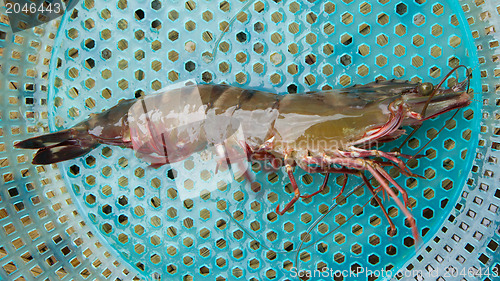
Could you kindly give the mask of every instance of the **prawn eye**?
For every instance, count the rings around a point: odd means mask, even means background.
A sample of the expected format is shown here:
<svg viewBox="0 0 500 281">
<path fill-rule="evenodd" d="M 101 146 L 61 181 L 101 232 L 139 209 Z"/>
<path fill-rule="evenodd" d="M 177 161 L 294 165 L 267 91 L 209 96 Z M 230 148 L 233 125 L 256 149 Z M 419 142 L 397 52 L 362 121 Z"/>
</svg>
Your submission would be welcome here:
<svg viewBox="0 0 500 281">
<path fill-rule="evenodd" d="M 433 84 L 429 82 L 427 82 L 420 84 L 418 87 L 419 94 L 423 95 L 424 96 L 430 95 L 433 91 L 434 90 L 434 86 Z"/>
</svg>

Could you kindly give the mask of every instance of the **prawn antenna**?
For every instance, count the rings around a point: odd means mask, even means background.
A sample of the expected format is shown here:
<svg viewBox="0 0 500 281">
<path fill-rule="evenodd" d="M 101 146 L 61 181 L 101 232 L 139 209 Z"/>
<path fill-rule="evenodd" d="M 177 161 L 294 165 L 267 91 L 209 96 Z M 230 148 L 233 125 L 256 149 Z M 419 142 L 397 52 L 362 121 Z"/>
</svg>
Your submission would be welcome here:
<svg viewBox="0 0 500 281">
<path fill-rule="evenodd" d="M 446 126 L 450 120 L 452 120 L 457 114 L 460 109 L 457 109 L 451 117 L 447 120 L 436 134 L 423 146 L 411 157 L 408 161 L 415 158 L 418 155 L 437 137 L 443 130 Z"/>
<path fill-rule="evenodd" d="M 356 216 L 360 213 L 353 215 L 335 229 L 324 235 L 320 238 L 316 240 L 304 247 L 303 246 L 307 239 L 309 238 L 312 231 L 318 224 L 336 208 L 340 204 L 335 202 L 331 205 L 329 209 L 317 219 L 315 221 L 307 230 L 304 237 L 301 239 L 298 249 L 290 251 L 280 250 L 268 247 L 257 238 L 245 227 L 232 216 L 230 212 L 226 208 L 224 211 L 229 218 L 246 234 L 251 238 L 256 241 L 260 243 L 264 249 L 273 251 L 279 254 L 286 254 L 292 252 L 297 252 L 295 263 L 296 265 L 297 263 L 298 254 L 302 251 L 310 247 L 316 243 L 320 240 L 330 235 L 337 229 L 344 225 L 351 219 Z M 341 200 L 345 200 L 351 196 L 359 189 L 363 187 L 366 183 L 361 183 L 345 194 L 345 197 Z M 368 202 L 364 205 L 362 209 L 375 197 L 372 195 Z M 369 180 L 370 180 L 374 177 L 370 177 Z"/>
<path fill-rule="evenodd" d="M 204 57 L 207 61 L 208 62 L 215 60 L 217 52 L 218 46 L 220 43 L 222 39 L 229 30 L 237 18 L 237 15 L 246 10 L 247 10 L 250 5 L 256 1 L 257 0 L 248 0 L 246 4 L 231 18 L 228 24 L 224 29 L 221 35 L 217 40 L 215 43 L 214 47 L 211 54 L 204 55 Z"/>
<path fill-rule="evenodd" d="M 361 214 L 366 206 L 367 206 L 374 197 L 375 199 L 375 193 L 362 207 L 360 211 L 351 215 L 345 222 L 339 225 L 324 235 L 319 239 L 314 241 L 308 245 L 304 247 L 302 247 L 306 239 L 310 237 L 310 234 L 312 230 L 320 221 L 324 219 L 325 216 L 335 209 L 338 205 L 337 203 L 333 204 L 330 208 L 327 213 L 324 214 L 319 218 L 315 222 L 308 230 L 303 238 L 301 238 L 301 242 L 296 252 L 294 263 L 296 268 L 297 268 L 297 272 L 300 272 L 299 265 L 299 256 L 301 251 L 306 249 L 310 247 L 316 243 L 321 239 L 323 239 L 329 236 L 335 232 L 341 227 L 345 225 L 353 218 Z M 351 196 L 357 189 L 363 187 L 364 183 L 359 185 L 352 189 L 346 197 Z"/>
<path fill-rule="evenodd" d="M 363 212 L 364 208 L 371 200 L 375 198 L 376 192 L 370 198 L 362 207 L 359 213 L 354 214 L 349 217 L 346 221 L 335 228 L 320 238 L 312 242 L 305 246 L 303 245 L 309 237 L 313 229 L 327 216 L 340 204 L 336 202 L 332 204 L 328 210 L 317 219 L 315 221 L 307 230 L 304 236 L 302 237 L 298 249 L 297 247 L 294 263 L 299 272 L 299 268 L 298 259 L 301 251 L 306 249 L 312 246 L 322 239 L 327 237 L 346 224 L 355 216 L 359 215 Z M 354 194 L 358 189 L 362 188 L 365 184 L 365 181 L 355 187 L 346 194 L 342 200 L 345 200 Z M 368 179 L 369 182 L 373 177 L 373 176 Z"/>
</svg>

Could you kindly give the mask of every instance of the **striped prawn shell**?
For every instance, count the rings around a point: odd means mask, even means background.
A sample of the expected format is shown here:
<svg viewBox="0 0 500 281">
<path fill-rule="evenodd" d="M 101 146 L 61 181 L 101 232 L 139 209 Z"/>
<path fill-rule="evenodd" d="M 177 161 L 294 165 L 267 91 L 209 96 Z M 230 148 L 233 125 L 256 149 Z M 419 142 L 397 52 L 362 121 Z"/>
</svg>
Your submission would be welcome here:
<svg viewBox="0 0 500 281">
<path fill-rule="evenodd" d="M 391 101 L 399 97 L 401 93 L 415 88 L 415 84 L 397 81 L 377 82 L 345 89 L 295 94 L 279 95 L 262 91 L 250 90 L 224 85 L 193 85 L 167 91 L 144 97 L 133 104 L 128 113 L 128 124 L 130 131 L 130 138 L 134 149 L 150 162 L 162 161 L 173 162 L 181 160 L 209 145 L 224 143 L 233 136 L 232 141 L 258 151 L 267 142 L 272 141 L 269 152 L 280 157 L 288 150 L 308 150 L 317 155 L 329 149 L 339 148 L 343 144 L 360 137 L 369 129 L 387 123 L 388 113 L 386 108 Z M 323 143 L 316 146 L 310 142 Z"/>
</svg>

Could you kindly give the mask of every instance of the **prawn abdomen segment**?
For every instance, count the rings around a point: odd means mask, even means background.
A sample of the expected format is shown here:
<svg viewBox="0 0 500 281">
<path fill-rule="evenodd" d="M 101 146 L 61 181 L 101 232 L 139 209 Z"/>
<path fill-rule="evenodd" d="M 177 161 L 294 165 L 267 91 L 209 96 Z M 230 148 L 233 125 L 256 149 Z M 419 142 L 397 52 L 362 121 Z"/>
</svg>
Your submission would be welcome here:
<svg viewBox="0 0 500 281">
<path fill-rule="evenodd" d="M 271 106 L 277 101 L 276 95 L 269 93 L 244 89 L 223 85 L 193 85 L 182 88 L 170 90 L 160 94 L 146 97 L 132 106 L 128 118 L 133 148 L 139 152 L 138 156 L 152 160 L 162 161 L 168 158 L 169 163 L 180 161 L 191 154 L 202 150 L 208 146 L 222 144 L 230 140 L 232 146 L 237 142 L 248 143 L 252 146 L 257 146 L 263 143 L 268 136 L 271 126 L 277 116 L 277 110 Z M 155 157 L 147 157 L 148 153 Z"/>
<path fill-rule="evenodd" d="M 154 165 L 159 164 L 165 164 L 182 160 L 191 154 L 202 148 L 206 143 L 206 138 L 202 129 L 202 124 L 205 118 L 205 107 L 198 92 L 196 87 L 190 86 L 188 87 L 169 90 L 163 93 L 149 96 L 139 100 L 131 107 L 128 113 L 128 121 L 133 149 L 137 152 L 137 155 Z"/>
</svg>

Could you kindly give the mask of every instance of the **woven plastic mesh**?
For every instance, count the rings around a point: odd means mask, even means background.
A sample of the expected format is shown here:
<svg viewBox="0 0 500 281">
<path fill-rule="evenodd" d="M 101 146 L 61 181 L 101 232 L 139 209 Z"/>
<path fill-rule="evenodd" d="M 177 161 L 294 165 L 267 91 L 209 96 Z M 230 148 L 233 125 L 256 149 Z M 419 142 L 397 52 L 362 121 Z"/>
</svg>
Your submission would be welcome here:
<svg viewBox="0 0 500 281">
<path fill-rule="evenodd" d="M 482 279 L 486 276 L 457 275 L 464 268 L 481 270 L 499 268 L 496 252 L 499 240 L 497 215 L 500 193 L 495 185 L 498 148 L 498 111 L 495 98 L 499 72 L 494 20 L 499 18 L 500 8 L 486 2 L 424 1 L 333 2 L 253 1 L 126 2 L 122 1 L 82 1 L 58 23 L 12 35 L 3 19 L 2 89 L 9 94 L 2 96 L 2 121 L 0 139 L 0 160 L 4 184 L 0 212 L 4 238 L 0 244 L 1 275 L 6 280 L 100 278 L 130 280 L 136 275 L 152 280 L 187 279 L 233 280 L 237 278 L 261 280 L 292 279 L 297 266 L 302 270 L 328 269 L 341 270 L 421 270 L 424 276 L 410 278 L 436 280 L 425 275 L 434 268 L 442 280 Z M 13 149 L 13 142 L 41 132 L 50 123 L 52 131 L 70 127 L 93 113 L 114 106 L 120 99 L 138 97 L 172 84 L 192 79 L 198 83 L 223 83 L 282 94 L 341 87 L 383 79 L 397 78 L 437 83 L 456 65 L 477 66 L 472 81 L 476 101 L 447 124 L 443 132 L 423 151 L 428 157 L 409 163 L 412 172 L 425 175 L 428 179 L 410 179 L 391 170 L 398 183 L 407 189 L 422 238 L 417 253 L 402 214 L 391 200 L 384 202 L 398 229 L 394 237 L 387 236 L 387 224 L 379 207 L 368 203 L 370 196 L 363 188 L 336 199 L 338 206 L 314 228 L 309 239 L 305 233 L 329 207 L 340 189 L 341 178 L 332 179 L 326 191 L 310 199 L 299 201 L 289 213 L 279 217 L 273 212 L 279 202 L 282 206 L 291 199 L 291 190 L 285 187 L 289 182 L 281 171 L 267 172 L 254 169 L 256 180 L 253 184 L 232 179 L 227 172 L 211 173 L 202 154 L 180 163 L 155 169 L 137 159 L 131 150 L 100 146 L 85 157 L 54 166 L 30 166 L 30 153 Z M 403 150 L 410 155 L 416 152 L 447 122 L 449 114 L 427 122 Z M 307 175 L 298 168 L 294 173 L 305 193 L 315 192 L 323 180 L 323 175 Z M 327 277 L 334 280 L 386 279 L 361 273 L 356 277 Z M 346 190 L 352 191 L 360 182 L 352 177 Z M 294 261 L 302 237 L 306 240 L 299 254 L 299 265 Z M 457 274 L 444 269 L 458 261 Z M 386 151 L 398 143 L 382 147 Z"/>
</svg>

